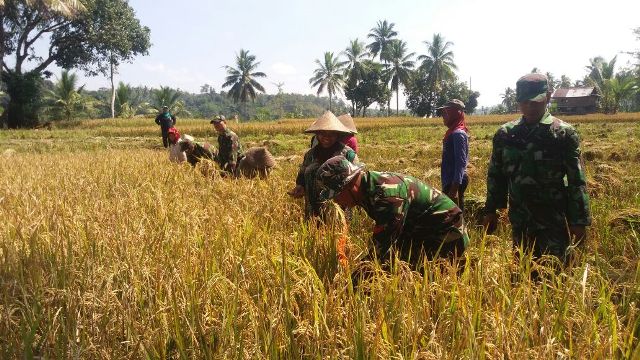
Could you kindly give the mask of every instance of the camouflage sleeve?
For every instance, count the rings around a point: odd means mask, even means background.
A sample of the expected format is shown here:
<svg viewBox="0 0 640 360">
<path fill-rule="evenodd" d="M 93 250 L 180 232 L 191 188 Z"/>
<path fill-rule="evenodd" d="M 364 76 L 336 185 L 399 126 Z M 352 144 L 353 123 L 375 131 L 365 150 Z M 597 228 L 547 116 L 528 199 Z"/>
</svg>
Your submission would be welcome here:
<svg viewBox="0 0 640 360">
<path fill-rule="evenodd" d="M 373 241 L 376 249 L 377 255 L 380 259 L 386 259 L 389 255 L 389 251 L 398 239 L 403 229 L 408 208 L 408 200 L 396 197 L 386 197 L 384 200 L 376 202 L 375 207 L 376 216 L 374 217 L 375 225 L 373 231 Z"/>
<path fill-rule="evenodd" d="M 348 160 L 352 163 L 357 164 L 359 163 L 359 159 L 355 151 L 351 150 L 348 150 L 345 157 Z"/>
<path fill-rule="evenodd" d="M 591 225 L 591 219 L 589 201 L 589 197 L 586 191 L 586 179 L 583 165 L 580 154 L 579 142 L 580 142 L 577 132 L 574 131 L 569 134 L 567 146 L 563 162 L 567 177 L 568 204 L 567 207 L 567 220 L 569 225 Z"/>
<path fill-rule="evenodd" d="M 307 166 L 311 163 L 312 159 L 311 152 L 314 150 L 310 149 L 305 153 L 302 164 L 300 165 L 296 179 L 296 185 L 305 186 L 304 175 L 305 170 Z"/>
<path fill-rule="evenodd" d="M 492 152 L 487 175 L 487 194 L 485 206 L 485 212 L 493 212 L 498 209 L 507 207 L 507 195 L 508 191 L 507 178 L 503 172 L 503 162 L 502 158 L 503 148 L 501 137 L 504 130 L 501 128 L 495 133 L 493 140 Z"/>
<path fill-rule="evenodd" d="M 234 134 L 231 138 L 231 152 L 229 160 L 228 165 L 234 171 L 237 164 L 238 158 L 238 151 L 240 147 L 240 145 L 238 136 Z"/>
</svg>

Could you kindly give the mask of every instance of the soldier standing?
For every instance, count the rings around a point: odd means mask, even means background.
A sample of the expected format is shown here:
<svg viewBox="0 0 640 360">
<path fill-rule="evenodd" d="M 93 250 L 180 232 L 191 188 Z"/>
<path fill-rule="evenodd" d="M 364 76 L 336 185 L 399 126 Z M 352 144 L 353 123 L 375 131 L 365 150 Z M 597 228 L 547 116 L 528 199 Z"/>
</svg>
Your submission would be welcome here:
<svg viewBox="0 0 640 360">
<path fill-rule="evenodd" d="M 462 212 L 453 201 L 440 191 L 410 176 L 388 172 L 366 171 L 363 165 L 353 164 L 343 156 L 335 156 L 326 161 L 317 171 L 317 181 L 322 190 L 320 194 L 320 200 L 333 199 L 337 204 L 345 208 L 360 206 L 375 222 L 373 237 L 375 257 L 385 263 L 392 259 L 390 254 L 397 252 L 400 259 L 409 262 L 415 269 L 419 269 L 423 256 L 431 259 L 437 256 L 451 258 L 462 255 L 469 242 L 463 219 Z"/>
<path fill-rule="evenodd" d="M 222 170 L 235 177 L 237 176 L 237 166 L 239 162 L 243 157 L 242 147 L 237 135 L 227 127 L 226 120 L 222 114 L 209 122 L 214 125 L 215 130 L 218 134 L 218 152 L 214 159 L 218 163 Z"/>
<path fill-rule="evenodd" d="M 586 235 L 585 227 L 591 224 L 591 218 L 585 176 L 580 156 L 579 137 L 574 127 L 552 116 L 545 110 L 551 94 L 546 76 L 539 74 L 528 74 L 518 80 L 516 86 L 516 97 L 522 116 L 518 119 L 501 126 L 494 136 L 492 153 L 487 176 L 487 196 L 483 223 L 488 233 L 493 233 L 497 224 L 496 209 L 509 207 L 509 217 L 512 227 L 512 236 L 514 247 L 532 251 L 535 260 L 544 255 L 553 255 L 565 264 L 568 260 L 567 253 L 572 237 L 577 244 L 584 242 Z"/>
</svg>

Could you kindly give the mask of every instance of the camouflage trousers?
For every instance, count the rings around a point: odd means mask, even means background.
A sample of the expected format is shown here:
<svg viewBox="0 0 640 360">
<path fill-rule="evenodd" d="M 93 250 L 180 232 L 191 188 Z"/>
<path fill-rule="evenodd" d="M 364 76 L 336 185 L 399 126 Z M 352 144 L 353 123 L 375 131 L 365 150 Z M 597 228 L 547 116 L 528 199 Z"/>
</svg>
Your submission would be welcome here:
<svg viewBox="0 0 640 360">
<path fill-rule="evenodd" d="M 437 257 L 453 259 L 462 255 L 468 245 L 469 240 L 464 223 L 462 212 L 458 207 L 433 213 L 425 213 L 415 219 L 407 219 L 402 233 L 395 244 L 379 244 L 376 249 L 380 259 L 384 262 L 389 260 L 390 250 L 396 252 L 401 260 L 408 262 L 415 269 L 419 269 L 425 256 L 429 261 Z"/>
<path fill-rule="evenodd" d="M 538 259 L 544 255 L 550 255 L 555 257 L 565 264 L 568 259 L 567 251 L 570 244 L 570 238 L 565 213 L 560 210 L 558 206 L 540 205 L 532 205 L 530 204 L 523 208 L 511 208 L 509 215 L 512 227 L 512 236 L 513 244 L 515 249 L 523 248 L 524 252 L 531 252 L 534 259 Z"/>
</svg>

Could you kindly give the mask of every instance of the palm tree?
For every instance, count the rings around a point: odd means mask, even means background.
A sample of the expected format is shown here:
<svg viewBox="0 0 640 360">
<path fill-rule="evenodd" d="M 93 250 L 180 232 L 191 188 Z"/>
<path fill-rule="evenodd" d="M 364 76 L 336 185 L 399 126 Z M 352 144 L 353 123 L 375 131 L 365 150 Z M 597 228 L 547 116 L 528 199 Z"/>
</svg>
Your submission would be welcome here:
<svg viewBox="0 0 640 360">
<path fill-rule="evenodd" d="M 514 112 L 516 107 L 516 95 L 515 90 L 509 87 L 507 87 L 504 93 L 499 95 L 502 97 L 502 105 L 504 105 L 507 110 L 507 112 Z"/>
<path fill-rule="evenodd" d="M 401 84 L 406 87 L 410 80 L 411 74 L 414 67 L 414 62 L 412 59 L 416 53 L 411 53 L 407 54 L 408 51 L 406 42 L 399 40 L 394 40 L 389 44 L 385 58 L 387 58 L 389 62 L 389 66 L 387 70 L 387 76 L 390 80 L 391 90 L 396 92 L 396 115 L 399 115 L 399 88 Z"/>
<path fill-rule="evenodd" d="M 590 63 L 586 68 L 589 72 L 587 77 L 597 86 L 602 90 L 602 88 L 606 80 L 613 78 L 615 65 L 617 60 L 617 56 L 615 56 L 608 62 L 602 57 L 599 56 L 588 60 Z"/>
<path fill-rule="evenodd" d="M 140 107 L 140 101 L 141 95 L 138 90 L 133 88 L 128 84 L 122 83 L 124 82 L 120 82 L 116 90 L 115 109 L 119 117 L 124 118 L 131 118 L 136 115 L 137 112 Z"/>
<path fill-rule="evenodd" d="M 318 86 L 317 94 L 318 96 L 326 89 L 329 95 L 329 109 L 331 112 L 332 106 L 332 96 L 337 93 L 341 93 L 344 85 L 344 69 L 345 63 L 339 61 L 339 57 L 334 57 L 333 52 L 325 52 L 323 62 L 317 59 L 314 62 L 319 66 L 314 72 L 314 76 L 308 82 L 314 87 Z"/>
<path fill-rule="evenodd" d="M 374 40 L 367 47 L 371 54 L 374 59 L 378 54 L 381 61 L 385 61 L 386 50 L 391 40 L 397 36 L 397 32 L 393 30 L 395 23 L 388 23 L 386 19 L 383 21 L 378 21 L 377 26 L 371 29 L 369 35 L 368 33 L 368 38 L 372 38 Z"/>
<path fill-rule="evenodd" d="M 351 81 L 355 81 L 356 83 L 362 79 L 366 73 L 367 69 L 364 60 L 370 55 L 366 48 L 365 44 L 357 39 L 351 40 L 349 46 L 341 53 L 347 57 L 347 61 L 345 62 L 346 68 L 346 72 L 345 76 Z"/>
<path fill-rule="evenodd" d="M 454 78 L 454 70 L 458 70 L 453 60 L 454 55 L 450 48 L 454 43 L 447 41 L 439 33 L 433 35 L 433 38 L 431 42 L 425 41 L 427 48 L 427 54 L 419 56 L 418 60 L 422 60 L 421 69 L 425 71 L 428 77 L 432 90 L 437 90 L 440 88 L 442 81 L 450 80 Z"/>
<path fill-rule="evenodd" d="M 46 91 L 45 98 L 50 103 L 49 108 L 54 117 L 61 117 L 67 120 L 73 120 L 88 104 L 88 99 L 83 94 L 84 86 L 77 87 L 78 80 L 76 74 L 71 73 L 67 70 L 63 70 L 60 77 L 51 90 Z"/>
<path fill-rule="evenodd" d="M 225 66 L 228 75 L 222 88 L 231 87 L 227 95 L 233 99 L 235 103 L 241 102 L 244 105 L 246 113 L 246 103 L 250 98 L 253 102 L 256 97 L 256 90 L 265 93 L 264 87 L 254 79 L 257 78 L 264 78 L 268 75 L 262 72 L 255 71 L 260 62 L 256 62 L 256 55 L 250 55 L 248 50 L 241 49 L 236 56 L 236 61 L 237 69 L 230 66 Z"/>
<path fill-rule="evenodd" d="M 185 102 L 179 98 L 182 96 L 181 91 L 173 89 L 168 86 L 162 86 L 158 89 L 153 89 L 151 92 L 151 102 L 141 105 L 146 109 L 146 113 L 151 114 L 156 114 L 162 111 L 163 106 L 167 106 L 172 114 L 177 115 L 181 115 L 191 116 L 190 112 L 186 110 Z"/>
<path fill-rule="evenodd" d="M 617 75 L 611 79 L 605 80 L 604 87 L 606 96 L 610 98 L 609 106 L 605 110 L 605 112 L 615 114 L 619 109 L 621 102 L 637 92 L 638 90 L 638 81 L 632 76 L 621 76 Z"/>
</svg>

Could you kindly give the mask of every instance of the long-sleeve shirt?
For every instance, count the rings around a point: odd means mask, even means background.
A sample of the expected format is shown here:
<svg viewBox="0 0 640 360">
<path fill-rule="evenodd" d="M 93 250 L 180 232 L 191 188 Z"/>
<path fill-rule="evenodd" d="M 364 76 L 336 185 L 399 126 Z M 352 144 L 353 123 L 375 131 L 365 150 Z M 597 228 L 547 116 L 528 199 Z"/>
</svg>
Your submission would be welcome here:
<svg viewBox="0 0 640 360">
<path fill-rule="evenodd" d="M 467 165 L 469 148 L 467 133 L 463 130 L 459 129 L 450 134 L 443 142 L 443 147 L 441 169 L 441 175 L 442 189 L 451 184 L 462 184 Z"/>
<path fill-rule="evenodd" d="M 234 174 L 239 160 L 243 155 L 242 147 L 238 137 L 234 132 L 227 128 L 224 133 L 218 135 L 218 144 L 219 148 L 215 160 L 223 170 L 228 171 Z"/>
<path fill-rule="evenodd" d="M 487 197 L 484 211 L 492 212 L 499 208 L 506 208 L 508 201 L 510 221 L 514 227 L 545 228 L 550 225 L 537 220 L 549 218 L 548 213 L 552 211 L 559 214 L 555 217 L 558 223 L 562 223 L 565 217 L 568 225 L 590 225 L 591 219 L 585 175 L 580 156 L 579 137 L 575 129 L 570 125 L 546 113 L 537 124 L 528 124 L 521 118 L 501 126 L 493 138 L 493 148 L 487 176 Z"/>
<path fill-rule="evenodd" d="M 155 119 L 155 123 L 160 126 L 164 128 L 168 128 L 173 127 L 176 123 L 176 117 L 170 113 L 169 112 L 165 112 L 158 115 Z"/>
</svg>

